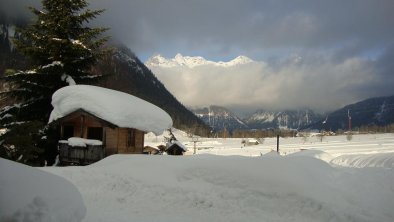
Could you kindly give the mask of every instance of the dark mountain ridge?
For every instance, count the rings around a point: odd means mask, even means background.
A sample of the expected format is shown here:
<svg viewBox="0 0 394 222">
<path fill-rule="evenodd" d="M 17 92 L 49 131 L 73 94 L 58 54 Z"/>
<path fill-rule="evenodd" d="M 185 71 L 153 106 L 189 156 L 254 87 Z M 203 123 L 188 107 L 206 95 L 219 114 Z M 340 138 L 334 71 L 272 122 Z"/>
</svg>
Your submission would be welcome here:
<svg viewBox="0 0 394 222">
<path fill-rule="evenodd" d="M 384 126 L 389 125 L 394 123 L 394 96 L 387 96 L 383 97 L 377 97 L 364 100 L 353 104 L 347 105 L 342 108 L 330 113 L 324 118 L 304 128 L 336 131 L 340 129 L 346 130 L 358 128 L 364 126 L 370 126 L 374 125 L 379 126 Z"/>
</svg>

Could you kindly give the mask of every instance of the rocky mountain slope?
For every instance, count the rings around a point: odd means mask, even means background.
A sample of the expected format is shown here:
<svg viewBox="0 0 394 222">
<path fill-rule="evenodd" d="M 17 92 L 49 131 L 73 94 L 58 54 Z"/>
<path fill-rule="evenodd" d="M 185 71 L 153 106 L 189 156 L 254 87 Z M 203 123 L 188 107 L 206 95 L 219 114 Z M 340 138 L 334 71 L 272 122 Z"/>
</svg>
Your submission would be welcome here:
<svg viewBox="0 0 394 222">
<path fill-rule="evenodd" d="M 297 110 L 277 111 L 273 111 L 259 110 L 244 120 L 247 125 L 252 129 L 265 129 L 269 128 L 276 129 L 299 129 L 316 121 L 321 119 L 322 117 L 321 115 L 316 113 L 311 110 Z"/>
<path fill-rule="evenodd" d="M 216 131 L 220 131 L 225 129 L 231 132 L 232 131 L 236 129 L 247 129 L 249 128 L 247 124 L 246 124 L 238 117 L 233 113 L 227 109 L 223 107 L 217 106 L 210 106 L 204 108 L 196 109 L 192 110 L 194 114 L 204 121 L 209 126 Z"/>
<path fill-rule="evenodd" d="M 269 111 L 261 110 L 257 111 L 248 117 L 242 119 L 225 107 L 215 106 L 211 106 L 206 108 L 194 109 L 192 110 L 194 114 L 204 121 L 207 125 L 211 126 L 214 130 L 219 131 L 223 130 L 225 128 L 230 131 L 237 129 L 251 130 L 256 129 L 300 129 L 317 121 L 323 119 L 322 115 L 316 113 L 311 110 L 283 111 Z"/>
</svg>

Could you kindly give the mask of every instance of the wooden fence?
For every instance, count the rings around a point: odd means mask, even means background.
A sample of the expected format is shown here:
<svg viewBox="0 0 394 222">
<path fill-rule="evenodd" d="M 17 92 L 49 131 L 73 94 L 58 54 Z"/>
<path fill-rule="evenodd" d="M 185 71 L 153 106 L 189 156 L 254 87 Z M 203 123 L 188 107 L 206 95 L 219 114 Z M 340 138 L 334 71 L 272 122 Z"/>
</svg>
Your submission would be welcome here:
<svg viewBox="0 0 394 222">
<path fill-rule="evenodd" d="M 68 143 L 60 142 L 59 143 L 59 159 L 61 164 L 64 165 L 87 165 L 98 161 L 104 158 L 104 147 L 101 145 L 88 145 L 85 147 L 75 146 L 71 146 L 70 147 Z"/>
</svg>

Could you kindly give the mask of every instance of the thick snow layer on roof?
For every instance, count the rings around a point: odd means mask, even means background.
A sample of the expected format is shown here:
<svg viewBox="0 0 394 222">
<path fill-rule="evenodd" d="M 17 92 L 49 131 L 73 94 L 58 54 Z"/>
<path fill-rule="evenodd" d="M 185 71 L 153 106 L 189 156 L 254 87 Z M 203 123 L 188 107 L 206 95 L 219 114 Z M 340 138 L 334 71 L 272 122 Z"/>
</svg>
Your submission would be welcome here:
<svg viewBox="0 0 394 222">
<path fill-rule="evenodd" d="M 70 222 L 76 222 L 80 221 L 85 217 L 86 211 L 86 207 L 80 193 L 76 187 L 66 179 L 38 169 L 0 158 L 0 221 L 15 221 L 34 222 L 38 221 L 45 222 L 49 221 Z"/>
<path fill-rule="evenodd" d="M 167 113 L 158 107 L 141 99 L 125 93 L 100 87 L 85 85 L 74 85 L 61 88 L 53 94 L 52 100 L 52 104 L 54 108 L 51 114 L 49 121 L 50 122 L 65 116 L 79 109 L 81 109 L 93 115 L 120 127 L 131 128 L 135 128 L 147 132 L 152 132 L 156 134 L 160 134 L 166 129 L 170 128 L 172 125 L 172 119 Z"/>
</svg>

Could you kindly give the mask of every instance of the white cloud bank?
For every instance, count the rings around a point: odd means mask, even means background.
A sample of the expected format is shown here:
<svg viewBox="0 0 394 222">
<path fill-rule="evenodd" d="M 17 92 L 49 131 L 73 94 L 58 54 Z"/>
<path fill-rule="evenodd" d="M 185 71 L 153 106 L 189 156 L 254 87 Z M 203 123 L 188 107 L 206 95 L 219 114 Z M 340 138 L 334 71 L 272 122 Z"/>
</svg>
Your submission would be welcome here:
<svg viewBox="0 0 394 222">
<path fill-rule="evenodd" d="M 309 58 L 303 58 L 294 55 L 283 61 L 269 63 L 265 62 L 256 62 L 230 67 L 223 67 L 212 65 L 203 65 L 190 68 L 185 66 L 169 67 L 161 67 L 153 66 L 149 67 L 172 93 L 183 103 L 188 106 L 206 106 L 211 104 L 229 107 L 242 107 L 250 110 L 262 108 L 267 109 L 285 109 L 310 108 L 322 111 L 332 110 L 344 105 L 373 96 L 388 94 L 393 91 L 389 87 L 393 82 L 392 78 L 385 79 L 378 69 L 378 62 L 358 57 L 345 59 L 338 62 L 331 58 L 314 56 Z"/>
</svg>

